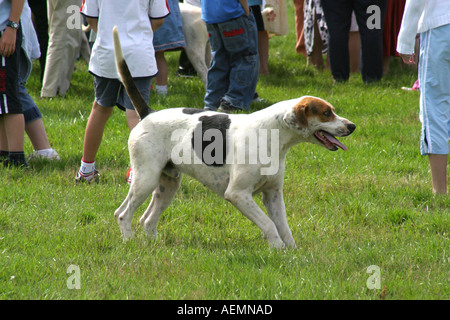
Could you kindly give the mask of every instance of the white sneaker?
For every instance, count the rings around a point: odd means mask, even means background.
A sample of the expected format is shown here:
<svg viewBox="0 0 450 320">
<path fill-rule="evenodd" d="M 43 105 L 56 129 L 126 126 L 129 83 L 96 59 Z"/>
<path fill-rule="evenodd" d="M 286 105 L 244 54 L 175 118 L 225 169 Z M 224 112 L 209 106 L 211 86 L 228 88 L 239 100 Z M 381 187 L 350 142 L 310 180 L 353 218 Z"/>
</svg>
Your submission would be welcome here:
<svg viewBox="0 0 450 320">
<path fill-rule="evenodd" d="M 100 173 L 96 170 L 92 171 L 94 172 L 87 174 L 89 175 L 84 175 L 79 171 L 78 170 L 76 176 L 75 180 L 78 184 L 79 182 L 86 183 L 99 182 Z"/>
<path fill-rule="evenodd" d="M 27 161 L 38 159 L 55 160 L 60 160 L 60 157 L 56 150 L 52 149 L 47 149 L 43 150 L 36 150 L 28 156 Z"/>
</svg>

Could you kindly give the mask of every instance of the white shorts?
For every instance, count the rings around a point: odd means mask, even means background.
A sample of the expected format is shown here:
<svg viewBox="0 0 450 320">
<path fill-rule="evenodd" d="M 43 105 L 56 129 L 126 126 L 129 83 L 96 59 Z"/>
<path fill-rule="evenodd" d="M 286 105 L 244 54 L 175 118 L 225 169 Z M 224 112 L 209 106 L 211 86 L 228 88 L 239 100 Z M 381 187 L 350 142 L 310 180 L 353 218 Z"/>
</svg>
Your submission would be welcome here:
<svg viewBox="0 0 450 320">
<path fill-rule="evenodd" d="M 420 150 L 422 155 L 433 154 L 449 154 L 450 124 L 450 24 L 429 30 L 420 34 L 419 87 L 420 85 L 420 119 L 422 126 L 420 145 Z"/>
</svg>

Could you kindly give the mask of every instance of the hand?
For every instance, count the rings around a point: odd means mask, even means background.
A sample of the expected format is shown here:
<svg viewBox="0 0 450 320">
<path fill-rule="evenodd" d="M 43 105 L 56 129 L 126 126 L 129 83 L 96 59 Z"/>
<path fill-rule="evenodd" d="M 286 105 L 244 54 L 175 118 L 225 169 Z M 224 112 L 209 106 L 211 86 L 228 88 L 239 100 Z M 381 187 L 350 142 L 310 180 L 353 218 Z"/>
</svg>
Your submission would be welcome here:
<svg viewBox="0 0 450 320">
<path fill-rule="evenodd" d="M 17 30 L 13 29 L 14 28 L 7 27 L 4 32 L 1 38 L 0 39 L 0 55 L 6 57 L 8 57 L 15 53 L 16 40 L 16 36 Z"/>
<path fill-rule="evenodd" d="M 405 64 L 411 64 L 409 65 L 415 64 L 414 58 L 414 54 L 403 54 L 401 53 L 399 54 Z"/>
</svg>

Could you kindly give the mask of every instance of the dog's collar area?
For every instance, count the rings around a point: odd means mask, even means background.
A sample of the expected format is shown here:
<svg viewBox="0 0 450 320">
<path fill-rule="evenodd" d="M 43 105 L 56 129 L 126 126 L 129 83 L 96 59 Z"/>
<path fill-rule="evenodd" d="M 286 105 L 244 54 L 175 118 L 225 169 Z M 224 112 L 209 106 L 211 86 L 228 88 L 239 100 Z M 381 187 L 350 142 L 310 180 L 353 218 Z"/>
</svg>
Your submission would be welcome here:
<svg viewBox="0 0 450 320">
<path fill-rule="evenodd" d="M 319 131 L 314 132 L 314 136 L 329 150 L 334 151 L 338 150 L 338 147 L 345 151 L 347 150 L 347 147 L 334 137 L 334 136 L 327 132 L 322 130 L 317 130 Z"/>
</svg>

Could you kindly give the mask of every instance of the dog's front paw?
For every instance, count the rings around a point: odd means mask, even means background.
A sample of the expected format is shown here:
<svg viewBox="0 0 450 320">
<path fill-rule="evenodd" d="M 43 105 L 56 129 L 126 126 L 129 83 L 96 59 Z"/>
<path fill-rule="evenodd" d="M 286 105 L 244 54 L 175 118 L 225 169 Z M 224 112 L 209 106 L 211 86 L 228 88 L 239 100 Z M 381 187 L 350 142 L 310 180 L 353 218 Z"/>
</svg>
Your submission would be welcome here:
<svg viewBox="0 0 450 320">
<path fill-rule="evenodd" d="M 134 237 L 134 234 L 132 230 L 127 228 L 124 228 L 120 227 L 124 243 L 130 240 Z"/>
<path fill-rule="evenodd" d="M 268 240 L 269 247 L 272 249 L 283 249 L 285 248 L 285 244 L 280 238 L 276 238 L 274 239 Z"/>
</svg>

